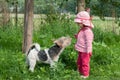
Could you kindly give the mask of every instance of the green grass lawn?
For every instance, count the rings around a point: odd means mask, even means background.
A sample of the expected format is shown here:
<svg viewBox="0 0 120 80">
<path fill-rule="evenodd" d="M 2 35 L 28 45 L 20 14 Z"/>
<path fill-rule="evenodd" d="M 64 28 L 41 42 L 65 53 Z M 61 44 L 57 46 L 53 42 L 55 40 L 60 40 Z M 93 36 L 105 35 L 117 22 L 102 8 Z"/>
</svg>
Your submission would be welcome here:
<svg viewBox="0 0 120 80">
<path fill-rule="evenodd" d="M 52 40 L 62 36 L 69 36 L 72 38 L 72 42 L 71 45 L 66 48 L 61 55 L 58 63 L 56 63 L 57 67 L 58 68 L 52 69 L 50 68 L 48 64 L 38 63 L 35 68 L 35 72 L 33 73 L 28 71 L 28 68 L 26 67 L 25 60 L 25 56 L 22 52 L 21 50 L 22 46 L 22 32 L 23 32 L 22 28 L 22 24 L 21 23 L 18 27 L 12 26 L 7 26 L 3 28 L 0 28 L 0 80 L 82 80 L 80 77 L 79 73 L 77 71 L 76 67 L 77 53 L 74 49 L 74 45 L 76 41 L 74 37 L 74 34 L 78 31 L 79 27 L 72 21 L 74 20 L 64 20 L 60 21 L 56 21 L 51 23 L 52 24 L 47 24 L 43 25 L 35 23 L 34 25 L 33 42 L 38 42 L 41 46 L 42 48 L 46 48 L 51 46 L 53 44 Z M 99 20 L 94 20 L 93 23 L 95 24 L 95 28 L 93 30 L 95 37 L 94 36 L 93 49 L 93 54 L 91 58 L 91 64 L 90 62 L 91 67 L 90 76 L 87 80 L 120 80 L 120 68 L 119 70 L 120 62 L 120 36 L 119 38 L 120 35 L 117 35 L 109 31 L 110 30 L 106 31 L 104 30 L 102 25 L 106 24 L 106 22 Z M 108 24 L 109 26 L 109 22 L 107 22 Z"/>
</svg>

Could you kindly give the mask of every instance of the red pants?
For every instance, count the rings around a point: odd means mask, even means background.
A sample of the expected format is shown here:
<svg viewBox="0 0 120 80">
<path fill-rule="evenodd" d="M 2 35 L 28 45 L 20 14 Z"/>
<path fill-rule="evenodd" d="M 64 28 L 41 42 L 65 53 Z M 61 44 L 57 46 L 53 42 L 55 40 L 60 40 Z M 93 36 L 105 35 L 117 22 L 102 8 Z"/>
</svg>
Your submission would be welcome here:
<svg viewBox="0 0 120 80">
<path fill-rule="evenodd" d="M 85 76 L 89 76 L 90 66 L 89 62 L 90 64 L 90 58 L 92 54 L 93 53 L 87 53 L 79 52 L 77 63 L 77 67 L 79 72 L 80 72 L 80 74 Z"/>
</svg>

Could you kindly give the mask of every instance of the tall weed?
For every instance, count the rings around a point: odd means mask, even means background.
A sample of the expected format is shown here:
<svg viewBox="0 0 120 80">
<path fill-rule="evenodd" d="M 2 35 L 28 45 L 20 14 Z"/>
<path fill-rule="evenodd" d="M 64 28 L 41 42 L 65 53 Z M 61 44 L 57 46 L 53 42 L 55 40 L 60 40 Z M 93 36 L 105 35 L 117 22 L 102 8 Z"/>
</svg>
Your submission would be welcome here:
<svg viewBox="0 0 120 80">
<path fill-rule="evenodd" d="M 0 46 L 1 48 L 12 49 L 14 50 L 17 49 L 21 50 L 21 46 L 20 48 L 22 41 L 22 31 L 21 27 L 14 27 L 16 26 L 12 27 L 0 28 Z"/>
</svg>

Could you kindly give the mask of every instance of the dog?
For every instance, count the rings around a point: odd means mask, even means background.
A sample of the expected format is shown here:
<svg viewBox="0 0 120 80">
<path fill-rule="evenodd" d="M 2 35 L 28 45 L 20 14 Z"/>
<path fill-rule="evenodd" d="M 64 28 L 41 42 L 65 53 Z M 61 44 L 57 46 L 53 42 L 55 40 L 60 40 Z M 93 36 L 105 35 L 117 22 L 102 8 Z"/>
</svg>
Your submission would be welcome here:
<svg viewBox="0 0 120 80">
<path fill-rule="evenodd" d="M 55 64 L 55 62 L 58 62 L 59 57 L 61 53 L 62 53 L 65 48 L 71 44 L 71 38 L 69 37 L 63 37 L 65 36 L 61 37 L 57 39 L 54 41 L 54 45 L 49 48 L 45 49 L 42 50 L 40 47 L 41 46 L 37 43 L 33 43 L 30 47 L 27 53 L 26 52 L 27 56 L 26 61 L 30 71 L 33 72 L 34 72 L 34 68 L 36 64 L 37 61 L 44 63 L 50 64 L 50 65 L 52 68 Z"/>
</svg>

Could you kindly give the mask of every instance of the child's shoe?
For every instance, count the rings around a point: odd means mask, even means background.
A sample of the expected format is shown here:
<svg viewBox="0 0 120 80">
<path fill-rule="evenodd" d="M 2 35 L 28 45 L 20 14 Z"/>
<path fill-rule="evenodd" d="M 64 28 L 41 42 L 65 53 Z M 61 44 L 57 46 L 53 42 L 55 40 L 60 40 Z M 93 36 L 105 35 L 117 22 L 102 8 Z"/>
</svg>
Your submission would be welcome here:
<svg viewBox="0 0 120 80">
<path fill-rule="evenodd" d="M 85 79 L 89 77 L 90 76 L 86 76 L 80 75 L 82 76 L 80 77 Z"/>
</svg>

